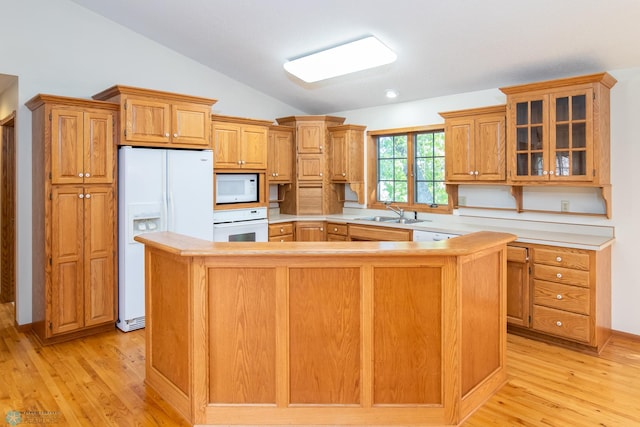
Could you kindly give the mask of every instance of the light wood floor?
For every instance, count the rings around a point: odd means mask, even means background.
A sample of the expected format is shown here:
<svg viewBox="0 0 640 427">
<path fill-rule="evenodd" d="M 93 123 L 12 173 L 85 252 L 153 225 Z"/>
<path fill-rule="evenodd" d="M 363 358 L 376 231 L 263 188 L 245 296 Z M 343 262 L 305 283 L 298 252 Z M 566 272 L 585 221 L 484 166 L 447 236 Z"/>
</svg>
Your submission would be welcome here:
<svg viewBox="0 0 640 427">
<path fill-rule="evenodd" d="M 172 409 L 144 385 L 144 330 L 126 333 L 117 331 L 48 347 L 40 347 L 33 338 L 17 331 L 14 326 L 13 304 L 0 304 L 0 426 L 13 411 L 21 412 L 22 425 L 70 426 L 180 426 L 187 425 Z M 509 335 L 507 347 L 509 381 L 498 393 L 464 423 L 465 427 L 488 426 L 640 426 L 640 342 L 615 336 L 599 358 Z"/>
</svg>

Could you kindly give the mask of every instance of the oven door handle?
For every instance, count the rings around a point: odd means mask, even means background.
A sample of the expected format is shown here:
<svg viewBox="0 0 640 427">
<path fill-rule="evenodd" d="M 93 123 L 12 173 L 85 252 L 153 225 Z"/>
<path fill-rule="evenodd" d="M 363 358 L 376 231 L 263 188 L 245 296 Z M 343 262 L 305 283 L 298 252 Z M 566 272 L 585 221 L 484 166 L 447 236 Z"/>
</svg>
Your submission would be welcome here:
<svg viewBox="0 0 640 427">
<path fill-rule="evenodd" d="M 269 223 L 267 219 L 259 219 L 261 220 L 256 220 L 238 221 L 232 222 L 214 223 L 214 228 L 222 228 L 235 227 L 247 225 L 256 225 Z"/>
</svg>

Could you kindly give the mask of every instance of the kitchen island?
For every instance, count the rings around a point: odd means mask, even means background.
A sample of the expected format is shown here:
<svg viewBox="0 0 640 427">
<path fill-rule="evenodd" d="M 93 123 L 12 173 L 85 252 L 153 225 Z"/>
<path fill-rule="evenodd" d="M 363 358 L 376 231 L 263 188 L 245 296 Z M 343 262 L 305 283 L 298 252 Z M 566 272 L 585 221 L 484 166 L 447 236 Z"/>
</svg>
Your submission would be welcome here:
<svg viewBox="0 0 640 427">
<path fill-rule="evenodd" d="M 458 425 L 506 382 L 505 363 L 506 323 L 505 292 L 506 270 L 506 245 L 517 237 L 508 233 L 480 232 L 440 242 L 314 242 L 270 243 L 213 243 L 167 232 L 139 235 L 136 240 L 145 244 L 146 304 L 146 382 L 193 425 L 327 425 Z"/>
</svg>

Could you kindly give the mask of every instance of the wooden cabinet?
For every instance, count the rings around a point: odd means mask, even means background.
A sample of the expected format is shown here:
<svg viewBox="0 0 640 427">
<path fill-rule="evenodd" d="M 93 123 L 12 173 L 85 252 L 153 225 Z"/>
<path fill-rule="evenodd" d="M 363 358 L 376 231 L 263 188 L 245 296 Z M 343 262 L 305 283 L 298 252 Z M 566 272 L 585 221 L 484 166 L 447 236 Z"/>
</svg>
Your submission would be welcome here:
<svg viewBox="0 0 640 427">
<path fill-rule="evenodd" d="M 507 135 L 509 158 L 507 167 L 509 180 L 524 183 L 528 182 L 573 183 L 593 185 L 606 185 L 610 183 L 610 126 L 609 122 L 610 90 L 617 81 L 607 73 L 591 75 L 502 88 L 507 97 Z"/>
<path fill-rule="evenodd" d="M 294 234 L 294 226 L 293 222 L 288 222 L 284 223 L 269 224 L 268 228 L 269 242 L 284 242 L 295 241 Z"/>
<path fill-rule="evenodd" d="M 349 237 L 350 241 L 412 241 L 412 230 L 408 229 L 402 229 L 390 227 L 374 226 L 355 224 L 349 224 Z"/>
<path fill-rule="evenodd" d="M 348 241 L 348 224 L 342 224 L 338 223 L 328 222 L 327 225 L 327 241 Z"/>
<path fill-rule="evenodd" d="M 528 327 L 530 323 L 530 296 L 529 273 L 529 248 L 510 243 L 507 247 L 507 323 Z"/>
<path fill-rule="evenodd" d="M 212 118 L 212 127 L 214 150 L 214 169 L 236 169 L 267 170 L 267 153 L 269 126 L 271 122 L 267 121 L 215 115 Z"/>
<path fill-rule="evenodd" d="M 527 245 L 530 257 L 531 274 L 530 281 L 530 323 L 521 325 L 517 322 L 510 322 L 508 330 L 523 335 L 569 346 L 575 348 L 598 352 L 604 347 L 611 334 L 611 246 L 599 251 L 540 245 Z M 509 279 L 515 277 L 513 264 L 508 274 Z M 512 285 L 508 283 L 508 292 L 512 290 Z M 508 302 L 516 298 L 508 295 Z"/>
<path fill-rule="evenodd" d="M 294 129 L 290 127 L 273 125 L 269 129 L 267 156 L 267 177 L 270 183 L 291 183 L 293 180 L 293 174 L 294 166 L 293 162 L 294 156 Z"/>
<path fill-rule="evenodd" d="M 48 344 L 113 329 L 116 321 L 117 282 L 117 194 L 116 151 L 114 145 L 117 140 L 115 128 L 119 104 L 44 95 L 38 95 L 25 104 L 32 110 L 33 140 L 33 289 L 32 297 L 33 329 L 43 343 Z"/>
<path fill-rule="evenodd" d="M 364 182 L 364 134 L 365 126 L 351 125 L 340 125 L 342 126 L 329 127 L 330 137 L 330 179 L 335 182 Z"/>
<path fill-rule="evenodd" d="M 93 96 L 94 99 L 120 103 L 120 143 L 124 145 L 143 146 L 152 146 L 170 148 L 193 148 L 202 149 L 211 147 L 210 126 L 211 107 L 217 100 L 132 87 L 117 85 Z"/>
<path fill-rule="evenodd" d="M 504 181 L 506 177 L 505 130 L 506 106 L 498 106 L 440 113 L 445 119 L 445 166 L 446 180 L 458 182 L 479 181 Z"/>
<path fill-rule="evenodd" d="M 342 212 L 344 201 L 344 193 L 340 193 L 331 183 L 329 176 L 329 152 L 326 148 L 329 135 L 328 127 L 341 125 L 345 118 L 326 116 L 291 116 L 276 119 L 279 125 L 291 127 L 294 131 L 295 139 L 295 168 L 291 187 L 279 189 L 280 212 L 295 215 L 323 215 Z"/>
<path fill-rule="evenodd" d="M 326 230 L 324 221 L 298 221 L 295 225 L 295 233 L 296 241 L 326 241 Z"/>
</svg>

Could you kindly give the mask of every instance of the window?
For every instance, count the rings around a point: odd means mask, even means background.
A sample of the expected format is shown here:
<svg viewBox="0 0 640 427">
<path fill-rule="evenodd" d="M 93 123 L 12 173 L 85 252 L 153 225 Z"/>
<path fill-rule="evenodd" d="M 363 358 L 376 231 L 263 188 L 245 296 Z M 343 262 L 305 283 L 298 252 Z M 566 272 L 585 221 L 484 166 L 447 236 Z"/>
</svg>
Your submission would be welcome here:
<svg viewBox="0 0 640 427">
<path fill-rule="evenodd" d="M 370 152 L 369 181 L 370 185 L 369 194 L 373 194 L 375 200 L 370 200 L 371 207 L 381 208 L 383 203 L 392 203 L 421 212 L 451 212 L 445 183 L 444 130 L 440 127 L 416 128 L 369 132 L 369 148 Z"/>
</svg>

